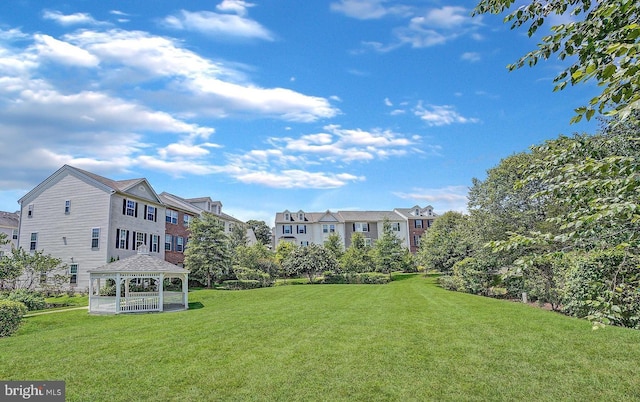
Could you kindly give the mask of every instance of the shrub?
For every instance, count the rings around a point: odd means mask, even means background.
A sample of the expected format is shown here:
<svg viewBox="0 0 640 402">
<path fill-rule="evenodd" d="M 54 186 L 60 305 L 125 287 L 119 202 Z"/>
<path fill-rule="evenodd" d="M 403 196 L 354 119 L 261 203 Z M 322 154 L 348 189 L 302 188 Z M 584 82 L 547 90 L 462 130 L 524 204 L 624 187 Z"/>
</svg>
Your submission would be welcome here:
<svg viewBox="0 0 640 402">
<path fill-rule="evenodd" d="M 238 280 L 253 280 L 261 282 L 261 287 L 266 287 L 271 286 L 272 282 L 271 277 L 268 273 L 254 269 L 236 266 L 234 269 L 236 276 Z"/>
<path fill-rule="evenodd" d="M 390 282 L 389 275 L 383 273 L 375 272 L 351 273 L 335 273 L 327 270 L 324 274 L 324 278 L 323 283 L 328 284 L 385 284 Z"/>
<path fill-rule="evenodd" d="M 26 306 L 20 302 L 8 300 L 0 300 L 0 337 L 7 337 L 14 333 L 19 327 L 22 321 L 22 319 L 27 310 Z"/>
<path fill-rule="evenodd" d="M 26 290 L 27 289 L 19 289 L 10 293 L 6 300 L 9 300 L 23 303 L 29 311 L 36 310 L 40 310 L 45 308 L 46 304 L 44 296 L 40 293 Z"/>
<path fill-rule="evenodd" d="M 347 279 L 345 274 L 337 273 L 336 273 L 332 271 L 325 271 L 323 274 L 323 283 L 328 284 L 344 284 L 348 283 Z"/>
<path fill-rule="evenodd" d="M 243 290 L 259 288 L 263 287 L 262 283 L 257 280 L 227 280 L 222 283 L 223 287 L 228 290 Z"/>
<path fill-rule="evenodd" d="M 458 277 L 448 275 L 438 276 L 438 283 L 443 289 L 454 291 L 458 291 L 462 289 L 463 285 Z"/>
</svg>

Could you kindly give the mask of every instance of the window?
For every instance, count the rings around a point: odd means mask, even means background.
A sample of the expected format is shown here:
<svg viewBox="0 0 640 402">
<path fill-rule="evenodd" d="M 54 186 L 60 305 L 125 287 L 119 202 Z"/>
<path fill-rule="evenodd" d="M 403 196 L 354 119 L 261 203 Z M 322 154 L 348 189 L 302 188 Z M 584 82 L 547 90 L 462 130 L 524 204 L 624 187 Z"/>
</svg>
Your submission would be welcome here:
<svg viewBox="0 0 640 402">
<path fill-rule="evenodd" d="M 117 229 L 116 232 L 116 248 L 123 249 L 128 249 L 129 247 L 129 231 L 124 229 Z"/>
<path fill-rule="evenodd" d="M 130 216 L 136 217 L 137 215 L 137 202 L 130 200 L 125 200 L 125 215 Z"/>
<path fill-rule="evenodd" d="M 12 234 L 12 236 L 13 240 L 17 240 L 18 238 L 18 229 L 13 229 Z"/>
<path fill-rule="evenodd" d="M 165 251 L 171 251 L 172 249 L 173 238 L 172 235 L 168 234 L 166 234 L 165 237 Z"/>
<path fill-rule="evenodd" d="M 78 266 L 78 264 L 70 264 L 69 269 L 70 280 L 70 284 L 77 284 Z"/>
<path fill-rule="evenodd" d="M 297 225 L 297 233 L 300 234 L 306 234 L 306 225 Z"/>
<path fill-rule="evenodd" d="M 183 217 L 183 224 L 185 227 L 189 227 L 191 222 L 193 218 L 193 217 L 187 214 L 184 214 Z"/>
<path fill-rule="evenodd" d="M 94 249 L 94 250 L 99 248 L 99 242 L 100 232 L 100 228 L 92 228 L 91 237 L 91 248 Z"/>
<path fill-rule="evenodd" d="M 423 220 L 416 220 L 414 221 L 415 225 L 415 228 L 423 228 Z"/>
<path fill-rule="evenodd" d="M 151 252 L 159 252 L 159 235 L 151 234 Z"/>
<path fill-rule="evenodd" d="M 283 225 L 283 233 L 286 234 L 291 234 L 292 232 L 292 225 Z"/>
<path fill-rule="evenodd" d="M 0 250 L 0 258 L 4 257 L 4 251 L 2 250 Z"/>
<path fill-rule="evenodd" d="M 392 230 L 395 231 L 399 232 L 400 230 L 400 223 L 398 222 L 393 222 L 392 225 Z"/>
<path fill-rule="evenodd" d="M 364 238 L 364 242 L 365 246 L 369 247 L 372 246 L 372 239 L 370 238 Z"/>
<path fill-rule="evenodd" d="M 228 230 L 229 232 L 233 231 L 234 225 L 234 223 L 230 222 L 228 224 Z"/>
<path fill-rule="evenodd" d="M 30 218 L 34 217 L 33 216 L 34 209 L 34 205 L 32 204 L 30 205 L 28 205 L 28 212 L 27 216 Z"/>
<path fill-rule="evenodd" d="M 420 216 L 420 212 L 419 209 L 416 208 L 414 212 L 415 217 L 416 216 Z"/>
<path fill-rule="evenodd" d="M 432 220 L 428 220 L 426 221 L 427 225 L 427 228 L 430 228 L 432 224 Z"/>
<path fill-rule="evenodd" d="M 152 221 L 156 221 L 156 218 L 157 210 L 155 207 L 151 206 L 146 206 L 146 219 Z"/>
<path fill-rule="evenodd" d="M 302 246 L 308 246 L 309 244 L 309 242 L 307 241 L 301 241 L 300 244 Z"/>
<path fill-rule="evenodd" d="M 169 223 L 173 224 L 177 224 L 178 218 L 178 212 L 176 211 L 171 210 L 167 209 L 166 212 L 166 222 Z"/>
<path fill-rule="evenodd" d="M 179 252 L 183 252 L 184 250 L 184 238 L 180 236 L 176 237 L 176 251 Z"/>
<path fill-rule="evenodd" d="M 420 243 L 420 236 L 418 235 L 414 235 L 413 238 L 414 242 L 413 242 L 416 247 L 419 247 Z"/>
<path fill-rule="evenodd" d="M 137 250 L 141 247 L 140 246 L 146 245 L 146 234 L 141 232 L 137 232 L 135 235 L 135 250 Z"/>
<path fill-rule="evenodd" d="M 66 214 L 70 214 L 70 204 L 71 204 L 70 200 L 66 200 L 65 202 L 64 213 Z"/>
<path fill-rule="evenodd" d="M 305 220 L 305 216 L 304 213 L 299 213 L 298 216 L 298 220 L 302 221 Z"/>
<path fill-rule="evenodd" d="M 322 225 L 323 231 L 323 233 L 334 233 L 335 231 L 335 225 L 333 224 L 324 224 Z"/>
<path fill-rule="evenodd" d="M 284 216 L 284 220 L 286 221 L 290 221 L 290 215 L 289 213 L 285 213 Z"/>
<path fill-rule="evenodd" d="M 368 223 L 363 223 L 357 222 L 359 223 L 354 223 L 354 225 L 353 227 L 355 232 L 369 232 L 369 227 Z"/>
<path fill-rule="evenodd" d="M 37 248 L 37 242 L 38 234 L 37 232 L 35 233 L 31 233 L 30 238 L 30 251 L 35 251 Z"/>
</svg>

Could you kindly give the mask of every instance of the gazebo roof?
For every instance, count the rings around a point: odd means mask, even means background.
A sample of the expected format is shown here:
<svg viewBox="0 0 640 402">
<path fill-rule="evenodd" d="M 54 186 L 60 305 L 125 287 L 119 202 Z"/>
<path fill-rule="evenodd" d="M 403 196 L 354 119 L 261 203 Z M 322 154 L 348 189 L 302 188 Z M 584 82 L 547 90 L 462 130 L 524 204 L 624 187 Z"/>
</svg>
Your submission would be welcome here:
<svg viewBox="0 0 640 402">
<path fill-rule="evenodd" d="M 137 253 L 139 254 L 116 261 L 88 271 L 90 273 L 114 273 L 118 272 L 123 273 L 157 273 L 184 274 L 189 273 L 189 271 L 161 259 L 152 256 L 144 252 Z"/>
</svg>

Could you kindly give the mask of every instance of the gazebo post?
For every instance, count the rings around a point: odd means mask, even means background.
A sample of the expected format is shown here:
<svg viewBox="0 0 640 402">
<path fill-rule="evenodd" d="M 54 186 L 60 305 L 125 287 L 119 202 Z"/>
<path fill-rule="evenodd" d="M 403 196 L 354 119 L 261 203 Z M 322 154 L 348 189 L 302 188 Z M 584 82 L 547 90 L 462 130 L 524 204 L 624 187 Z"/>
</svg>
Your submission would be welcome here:
<svg viewBox="0 0 640 402">
<path fill-rule="evenodd" d="M 120 283 L 121 279 L 120 276 L 120 272 L 116 273 L 116 309 L 115 313 L 118 314 L 121 310 L 120 299 L 121 295 L 120 288 Z"/>
<path fill-rule="evenodd" d="M 92 307 L 93 291 L 93 274 L 90 274 L 89 291 L 89 311 L 92 311 Z"/>
<path fill-rule="evenodd" d="M 164 273 L 160 273 L 159 278 L 159 282 L 158 286 L 159 292 L 159 311 L 162 312 L 163 310 L 163 294 L 164 292 L 163 287 L 164 277 Z"/>
<path fill-rule="evenodd" d="M 188 285 L 187 274 L 183 274 L 182 279 L 182 286 L 183 300 L 184 310 L 188 309 Z"/>
</svg>

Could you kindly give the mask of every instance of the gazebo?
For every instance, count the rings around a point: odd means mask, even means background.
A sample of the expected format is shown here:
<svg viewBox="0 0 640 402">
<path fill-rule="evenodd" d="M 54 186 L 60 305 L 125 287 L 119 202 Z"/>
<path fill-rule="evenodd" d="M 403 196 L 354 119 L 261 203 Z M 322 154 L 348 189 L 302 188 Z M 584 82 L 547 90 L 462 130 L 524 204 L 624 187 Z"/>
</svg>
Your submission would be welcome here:
<svg viewBox="0 0 640 402">
<path fill-rule="evenodd" d="M 183 310 L 188 309 L 188 270 L 182 268 L 150 255 L 144 250 L 140 250 L 136 255 L 110 263 L 98 268 L 88 271 L 90 275 L 89 298 L 89 313 L 108 314 L 113 314 L 143 312 L 157 312 Z M 164 279 L 179 279 L 181 291 L 164 290 Z"/>
</svg>

